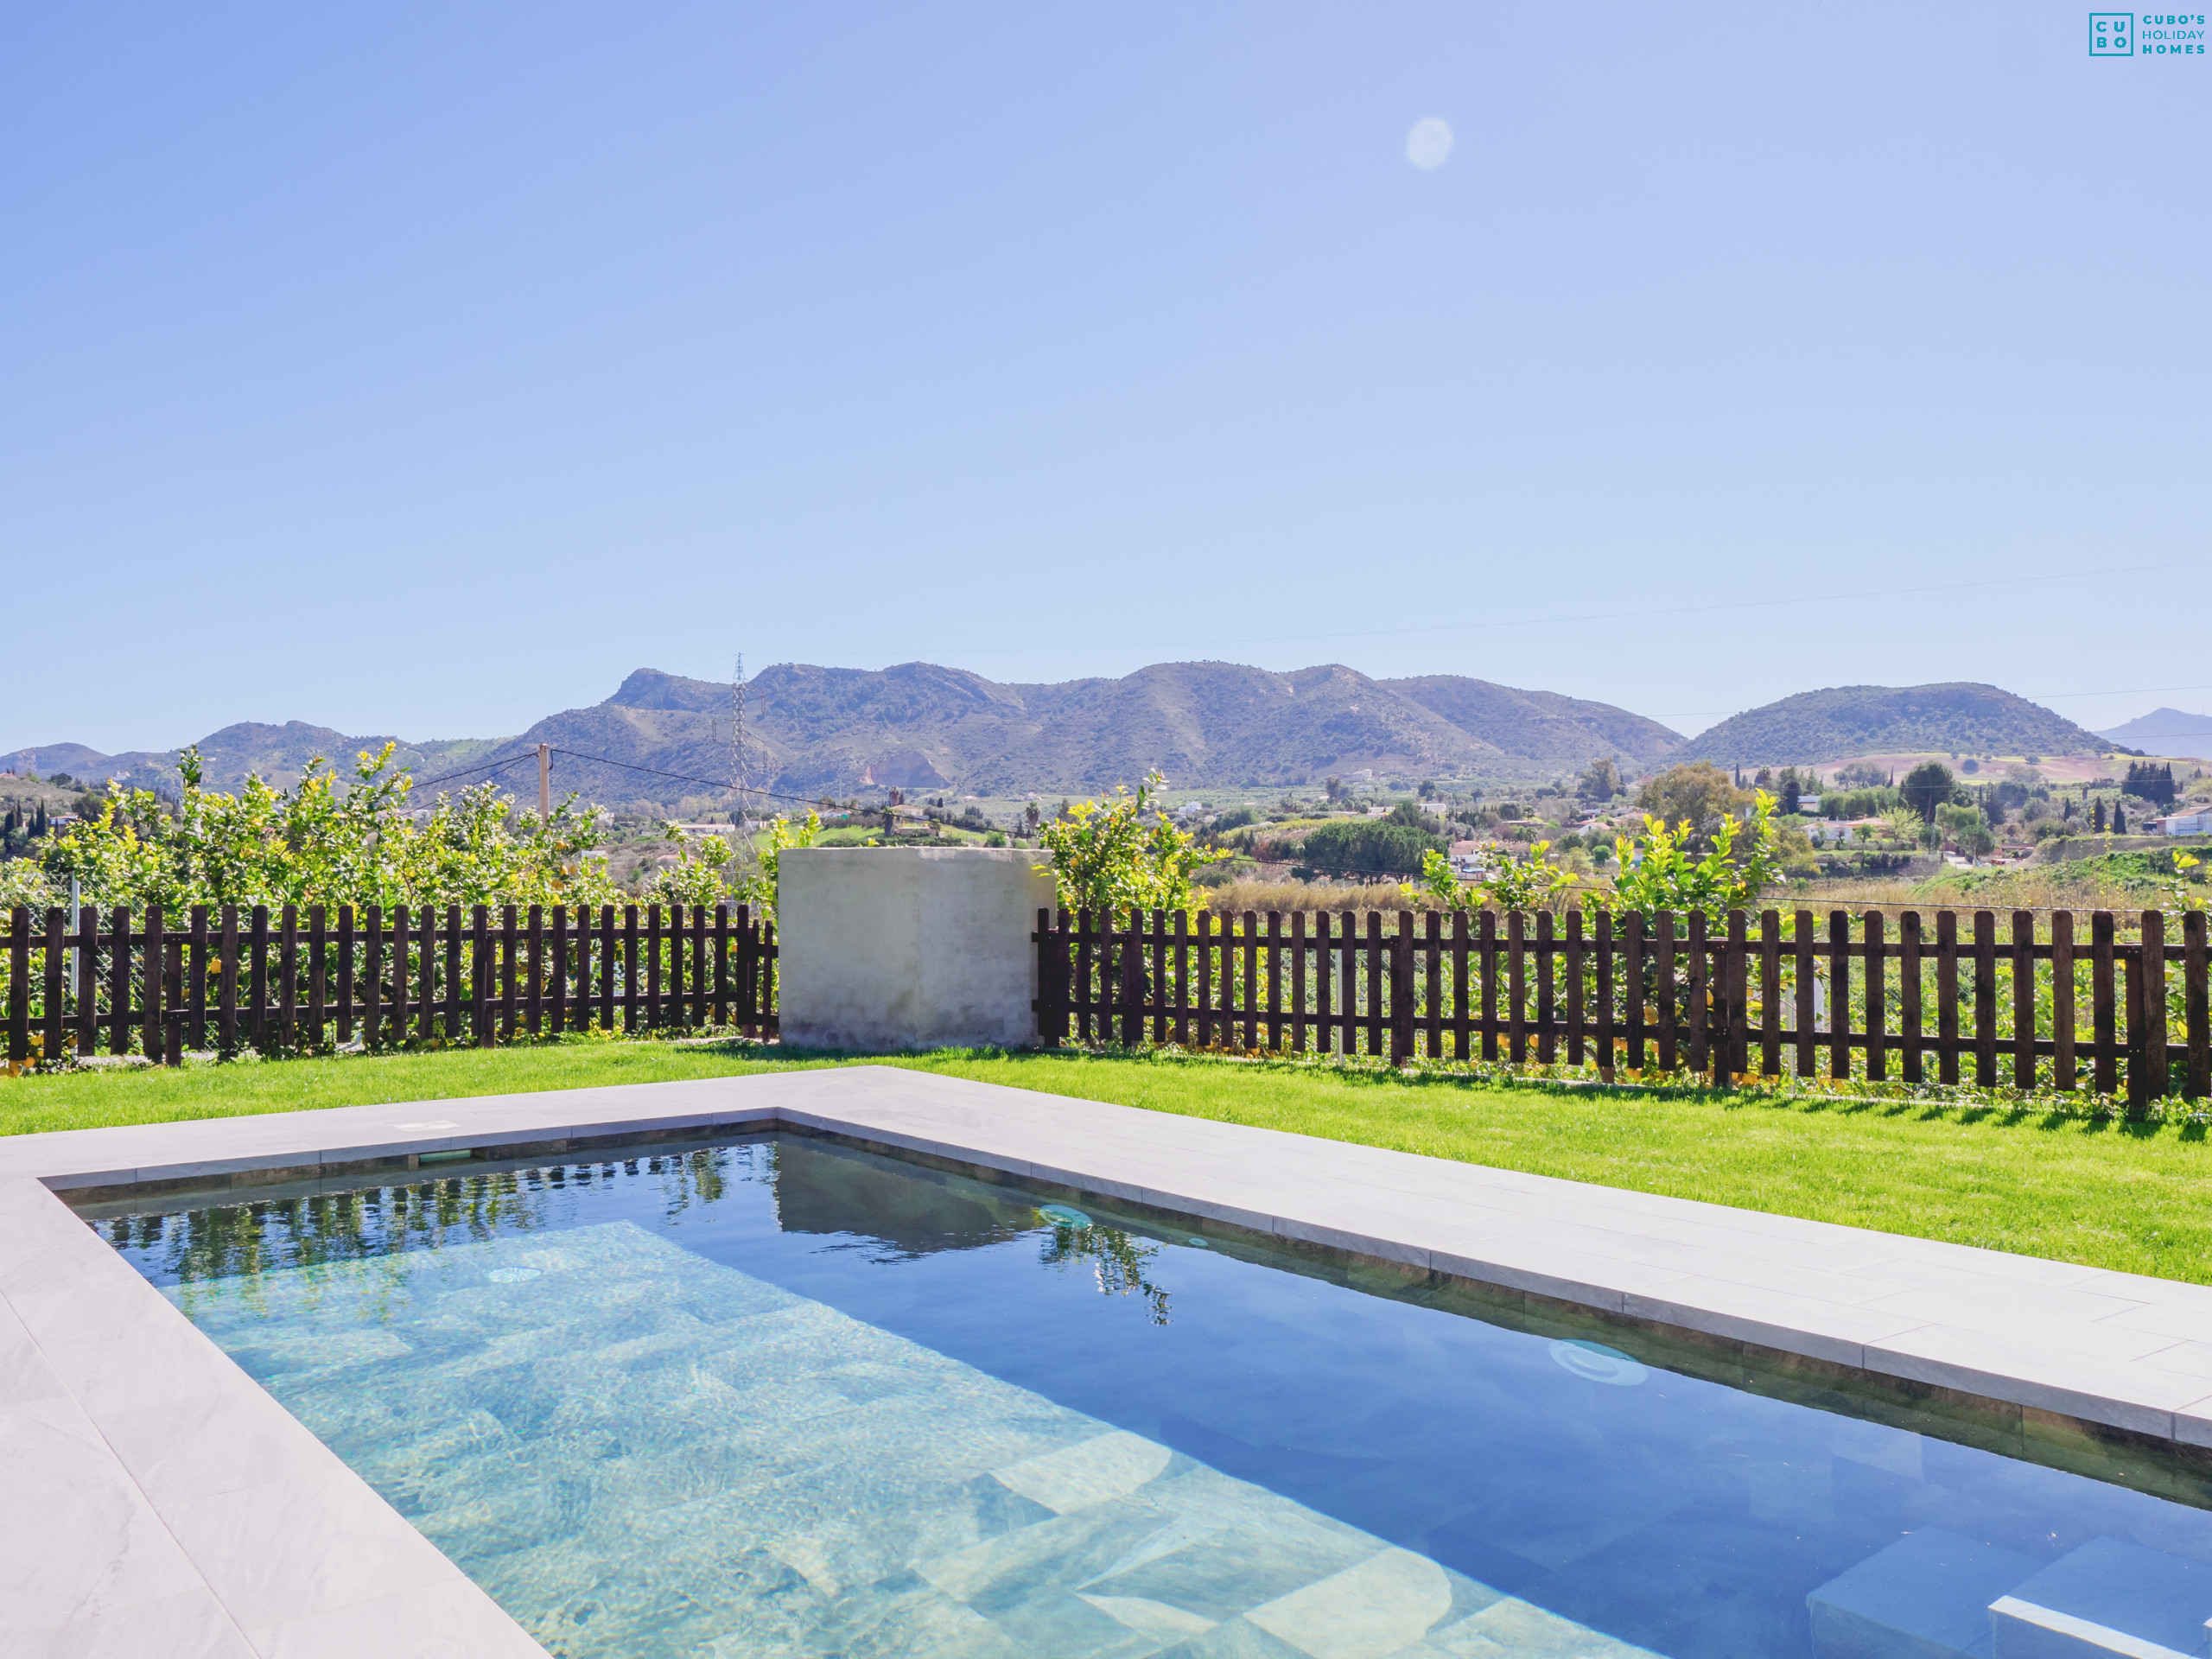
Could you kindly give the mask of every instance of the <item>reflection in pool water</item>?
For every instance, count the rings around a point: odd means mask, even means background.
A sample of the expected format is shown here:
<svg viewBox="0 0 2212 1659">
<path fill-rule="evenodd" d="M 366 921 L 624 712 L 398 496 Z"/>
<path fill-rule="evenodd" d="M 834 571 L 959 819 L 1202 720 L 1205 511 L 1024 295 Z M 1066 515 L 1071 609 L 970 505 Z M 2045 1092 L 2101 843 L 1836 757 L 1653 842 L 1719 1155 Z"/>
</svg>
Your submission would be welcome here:
<svg viewBox="0 0 2212 1659">
<path fill-rule="evenodd" d="M 2152 1471 L 2164 1496 L 2003 1455 L 2000 1426 L 1859 1402 L 1853 1416 L 1814 1407 L 1853 1402 L 1814 1374 L 1713 1380 L 1712 1352 L 1379 1269 L 1268 1258 L 1265 1241 L 1173 1226 L 791 1136 L 699 1151 L 97 1222 L 150 1278 L 557 1655 L 1308 1656 L 1914 1656 L 2202 1652 L 2212 1601 L 2212 1526 L 2190 1470 Z"/>
</svg>

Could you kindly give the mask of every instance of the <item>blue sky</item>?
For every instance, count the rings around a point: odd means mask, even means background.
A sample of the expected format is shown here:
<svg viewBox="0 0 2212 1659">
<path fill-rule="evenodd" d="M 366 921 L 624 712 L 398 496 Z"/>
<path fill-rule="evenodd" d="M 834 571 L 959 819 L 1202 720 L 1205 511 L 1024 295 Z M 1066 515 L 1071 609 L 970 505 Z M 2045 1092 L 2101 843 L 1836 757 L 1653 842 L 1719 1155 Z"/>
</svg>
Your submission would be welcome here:
<svg viewBox="0 0 2212 1659">
<path fill-rule="evenodd" d="M 734 655 L 866 667 L 927 658 L 1013 680 L 1066 679 L 1185 658 L 1473 676 L 1616 702 L 1692 731 L 1726 712 L 1821 684 L 1989 679 L 2100 726 L 2164 703 L 2212 705 L 2212 668 L 2177 625 L 2209 604 L 2206 160 L 2212 58 L 2092 60 L 2084 8 L 1856 4 L 1533 8 L 1483 4 L 445 4 L 12 6 L 0 28 L 0 558 L 16 654 L 0 743 L 158 747 L 249 717 L 433 736 L 499 734 L 606 694 L 634 666 L 721 677 Z M 1416 168 L 1407 136 L 1427 118 L 1450 125 L 1449 158 Z"/>
</svg>

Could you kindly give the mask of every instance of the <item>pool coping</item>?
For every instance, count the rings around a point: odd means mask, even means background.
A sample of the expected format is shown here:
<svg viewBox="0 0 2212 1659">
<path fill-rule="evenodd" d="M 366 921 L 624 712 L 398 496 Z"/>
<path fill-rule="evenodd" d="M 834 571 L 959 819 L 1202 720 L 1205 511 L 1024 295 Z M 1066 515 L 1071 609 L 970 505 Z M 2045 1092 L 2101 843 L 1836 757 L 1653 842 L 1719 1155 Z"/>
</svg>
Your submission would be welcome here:
<svg viewBox="0 0 2212 1659">
<path fill-rule="evenodd" d="M 0 1140 L 0 1485 L 31 1496 L 0 1517 L 0 1625 L 24 1655 L 145 1650 L 211 1656 L 455 1655 L 541 1654 L 528 1635 L 196 1329 L 67 1205 L 306 1181 L 341 1188 L 482 1160 L 563 1159 L 584 1152 L 782 1127 L 1114 1200 L 1416 1275 L 1905 1387 L 2010 1412 L 2050 1435 L 2101 1436 L 2202 1457 L 2212 1445 L 2212 1287 L 883 1066 L 863 1066 L 73 1131 Z"/>
</svg>

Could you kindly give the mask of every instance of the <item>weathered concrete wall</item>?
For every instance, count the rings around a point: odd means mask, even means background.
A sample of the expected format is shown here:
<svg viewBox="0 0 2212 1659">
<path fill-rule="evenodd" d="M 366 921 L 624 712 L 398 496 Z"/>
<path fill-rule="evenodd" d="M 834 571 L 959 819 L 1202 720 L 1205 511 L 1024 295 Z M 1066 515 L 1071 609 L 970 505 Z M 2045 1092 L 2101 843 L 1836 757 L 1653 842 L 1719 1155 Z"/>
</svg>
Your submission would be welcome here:
<svg viewBox="0 0 2212 1659">
<path fill-rule="evenodd" d="M 1054 903 L 1052 881 L 1033 873 L 1049 868 L 1049 855 L 1040 850 L 964 849 L 804 849 L 779 855 L 779 1024 L 784 1041 L 810 1046 L 875 1050 L 958 1045 L 1031 1046 L 1035 1042 L 1033 931 L 1038 911 Z"/>
</svg>

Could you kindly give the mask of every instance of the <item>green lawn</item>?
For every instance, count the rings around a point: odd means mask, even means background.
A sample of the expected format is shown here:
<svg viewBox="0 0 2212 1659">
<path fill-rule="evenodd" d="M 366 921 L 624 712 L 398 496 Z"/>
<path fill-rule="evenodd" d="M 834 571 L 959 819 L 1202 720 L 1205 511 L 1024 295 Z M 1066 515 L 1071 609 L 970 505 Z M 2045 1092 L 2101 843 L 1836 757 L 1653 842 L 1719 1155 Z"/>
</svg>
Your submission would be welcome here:
<svg viewBox="0 0 2212 1659">
<path fill-rule="evenodd" d="M 1061 1095 L 1261 1126 L 1548 1174 L 2209 1283 L 2212 1277 L 2212 1156 L 2202 1123 L 2145 1122 L 1891 1102 L 1785 1101 L 1720 1094 L 1638 1095 L 1186 1058 L 952 1051 L 885 1062 Z M 832 1057 L 762 1059 L 743 1052 L 642 1043 L 607 1043 L 24 1078 L 0 1082 L 0 1134 L 725 1075 L 841 1063 Z"/>
</svg>

